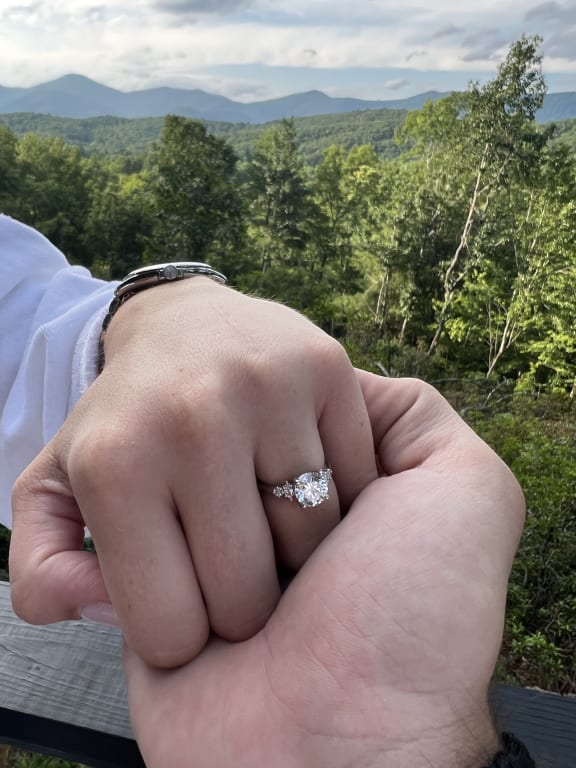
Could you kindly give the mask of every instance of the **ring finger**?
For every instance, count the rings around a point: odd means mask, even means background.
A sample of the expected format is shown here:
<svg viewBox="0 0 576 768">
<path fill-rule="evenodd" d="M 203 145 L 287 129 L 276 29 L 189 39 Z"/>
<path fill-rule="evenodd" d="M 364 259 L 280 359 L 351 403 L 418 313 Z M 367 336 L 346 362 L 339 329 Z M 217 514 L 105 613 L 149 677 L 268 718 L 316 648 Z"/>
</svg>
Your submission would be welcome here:
<svg viewBox="0 0 576 768">
<path fill-rule="evenodd" d="M 294 432 L 294 424 L 284 430 L 278 429 L 274 433 L 283 435 L 282 442 L 267 441 L 260 446 L 255 462 L 260 492 L 274 541 L 279 564 L 297 571 L 318 545 L 340 521 L 340 505 L 336 485 L 325 464 L 324 452 L 314 417 L 307 421 L 308 427 Z"/>
</svg>

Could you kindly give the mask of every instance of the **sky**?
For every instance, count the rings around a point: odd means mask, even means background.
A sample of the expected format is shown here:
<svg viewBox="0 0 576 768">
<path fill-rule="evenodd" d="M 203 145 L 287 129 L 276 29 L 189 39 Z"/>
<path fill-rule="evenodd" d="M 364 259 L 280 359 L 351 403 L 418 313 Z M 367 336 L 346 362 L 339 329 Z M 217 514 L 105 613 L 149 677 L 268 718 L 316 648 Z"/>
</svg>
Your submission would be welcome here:
<svg viewBox="0 0 576 768">
<path fill-rule="evenodd" d="M 536 2 L 529 0 L 435 0 L 431 2 L 388 0 L 112 0 L 103 3 L 96 0 L 0 0 L 0 86 L 31 86 L 73 72 L 121 90 L 138 90 L 160 86 L 199 88 L 240 101 L 260 100 L 316 89 L 333 96 L 350 96 L 367 99 L 399 99 L 432 90 L 446 91 L 463 89 L 472 80 L 483 82 L 494 75 L 511 42 L 525 35 L 541 34 L 544 69 L 550 91 L 576 91 L 576 0 Z"/>
</svg>

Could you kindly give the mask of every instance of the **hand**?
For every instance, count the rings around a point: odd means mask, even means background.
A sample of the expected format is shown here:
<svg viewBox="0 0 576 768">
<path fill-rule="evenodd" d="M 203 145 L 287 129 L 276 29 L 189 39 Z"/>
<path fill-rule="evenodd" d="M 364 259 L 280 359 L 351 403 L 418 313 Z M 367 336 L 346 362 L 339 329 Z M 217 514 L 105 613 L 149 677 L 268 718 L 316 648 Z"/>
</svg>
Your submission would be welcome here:
<svg viewBox="0 0 576 768">
<path fill-rule="evenodd" d="M 37 623 L 104 614 L 111 600 L 128 642 L 149 663 L 171 667 L 192 659 L 205 644 L 210 628 L 226 640 L 250 637 L 265 624 L 280 596 L 275 559 L 297 570 L 363 488 L 377 476 L 372 437 L 362 393 L 343 348 L 299 314 L 279 304 L 249 298 L 200 276 L 174 284 L 161 285 L 131 297 L 119 310 L 106 333 L 106 366 L 53 440 L 19 479 L 13 496 L 14 522 L 10 562 L 13 602 L 21 618 Z M 257 482 L 273 484 L 328 464 L 334 472 L 330 501 L 310 510 L 260 491 Z M 98 558 L 81 550 L 85 524 L 95 540 Z"/>
<path fill-rule="evenodd" d="M 150 768 L 187 766 L 192 758 L 195 768 L 321 768 L 430 768 L 472 768 L 490 762 L 499 745 L 488 711 L 487 689 L 500 646 L 508 577 L 523 523 L 523 498 L 515 479 L 498 457 L 471 431 L 433 389 L 418 381 L 385 379 L 359 372 L 384 476 L 365 489 L 340 525 L 324 540 L 291 584 L 264 630 L 249 641 L 234 645 L 214 641 L 192 664 L 169 672 L 151 669 L 129 649 L 125 653 L 132 723 L 145 760 Z"/>
</svg>

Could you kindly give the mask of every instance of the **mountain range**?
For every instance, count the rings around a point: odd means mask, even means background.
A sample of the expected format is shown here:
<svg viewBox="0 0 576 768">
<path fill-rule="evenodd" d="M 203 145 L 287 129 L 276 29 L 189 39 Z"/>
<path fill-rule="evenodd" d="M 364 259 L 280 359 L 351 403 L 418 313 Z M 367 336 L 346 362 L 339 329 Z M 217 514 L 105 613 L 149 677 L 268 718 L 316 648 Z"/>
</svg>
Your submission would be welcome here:
<svg viewBox="0 0 576 768">
<path fill-rule="evenodd" d="M 0 86 L 0 114 L 19 113 L 39 113 L 61 117 L 84 118 L 108 115 L 127 118 L 156 117 L 172 114 L 214 121 L 255 124 L 268 122 L 287 117 L 302 117 L 350 112 L 358 110 L 387 109 L 411 110 L 420 108 L 428 99 L 437 100 L 447 93 L 432 91 L 405 99 L 383 101 L 348 98 L 333 98 L 319 91 L 311 91 L 259 102 L 243 103 L 197 89 L 190 90 L 165 87 L 125 92 L 101 84 L 81 75 L 70 74 L 49 82 L 26 88 Z M 538 115 L 540 122 L 576 117 L 576 92 L 547 94 L 544 106 Z"/>
</svg>

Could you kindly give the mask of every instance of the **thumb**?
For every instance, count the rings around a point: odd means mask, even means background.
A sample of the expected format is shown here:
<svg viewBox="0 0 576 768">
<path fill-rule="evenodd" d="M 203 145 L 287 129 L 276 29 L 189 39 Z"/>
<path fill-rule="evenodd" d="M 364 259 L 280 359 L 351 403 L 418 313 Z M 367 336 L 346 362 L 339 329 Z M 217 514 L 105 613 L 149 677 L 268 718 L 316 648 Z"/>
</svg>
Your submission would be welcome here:
<svg viewBox="0 0 576 768">
<path fill-rule="evenodd" d="M 13 492 L 13 528 L 10 547 L 9 566 L 12 600 L 15 612 L 24 620 L 36 624 L 41 624 L 80 618 L 84 613 L 95 618 L 99 611 L 109 615 L 109 624 L 114 622 L 107 592 L 96 555 L 83 550 L 85 524 L 73 494 L 66 474 L 63 470 L 53 441 L 39 455 L 17 480 Z"/>
<path fill-rule="evenodd" d="M 447 459 L 454 460 L 455 456 L 476 458 L 477 453 L 493 453 L 475 434 L 456 413 L 442 395 L 432 386 L 420 380 L 411 378 L 387 378 L 358 369 L 356 373 L 366 404 L 372 428 L 376 452 L 383 472 L 391 475 L 423 466 L 445 468 Z"/>
</svg>

